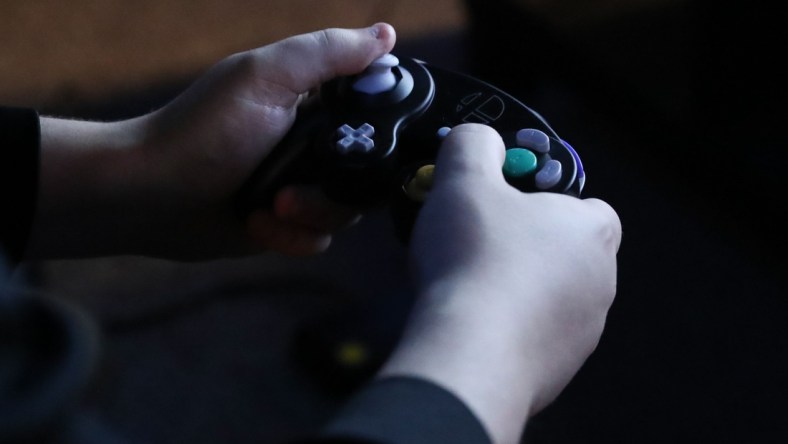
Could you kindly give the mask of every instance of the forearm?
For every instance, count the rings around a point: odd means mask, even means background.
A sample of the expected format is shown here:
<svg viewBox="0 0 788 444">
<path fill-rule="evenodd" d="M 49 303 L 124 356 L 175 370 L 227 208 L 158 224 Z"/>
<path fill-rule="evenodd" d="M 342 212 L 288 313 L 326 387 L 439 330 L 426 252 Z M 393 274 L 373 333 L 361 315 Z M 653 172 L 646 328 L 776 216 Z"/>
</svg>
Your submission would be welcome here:
<svg viewBox="0 0 788 444">
<path fill-rule="evenodd" d="M 124 222 L 138 220 L 135 210 L 140 206 L 133 201 L 141 196 L 141 172 L 146 169 L 137 149 L 144 135 L 143 119 L 106 123 L 41 117 L 41 142 L 38 203 L 27 255 L 32 258 L 73 257 L 111 254 L 127 250 L 128 231 L 132 225 Z"/>
</svg>

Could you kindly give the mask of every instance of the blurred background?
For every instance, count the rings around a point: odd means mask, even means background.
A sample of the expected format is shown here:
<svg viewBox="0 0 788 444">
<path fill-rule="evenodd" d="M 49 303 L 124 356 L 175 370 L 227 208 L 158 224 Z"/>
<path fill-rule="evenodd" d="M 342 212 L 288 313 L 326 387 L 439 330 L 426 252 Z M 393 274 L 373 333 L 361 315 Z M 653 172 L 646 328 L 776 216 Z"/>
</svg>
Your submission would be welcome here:
<svg viewBox="0 0 788 444">
<path fill-rule="evenodd" d="M 395 53 L 471 74 L 497 85 L 540 112 L 579 151 L 588 174 L 585 196 L 605 199 L 619 211 L 624 228 L 618 293 L 600 347 L 557 402 L 533 419 L 524 442 L 775 442 L 788 437 L 781 407 L 785 396 L 786 309 L 784 159 L 785 146 L 781 49 L 785 19 L 768 1 L 726 5 L 700 0 L 577 1 L 495 0 L 373 1 L 369 0 L 147 1 L 8 1 L 0 2 L 0 104 L 35 107 L 48 115 L 104 120 L 136 116 L 167 103 L 213 63 L 230 54 L 324 27 L 362 27 L 381 20 L 394 24 L 399 36 Z M 295 260 L 272 255 L 190 264 L 135 257 L 29 263 L 22 270 L 39 289 L 69 303 L 95 325 L 100 348 L 89 386 L 78 395 L 74 427 L 102 442 L 283 442 L 311 434 L 325 422 L 348 395 L 372 374 L 396 340 L 412 299 L 406 272 L 406 251 L 394 237 L 387 211 L 381 209 L 341 236 L 324 256 Z"/>
</svg>

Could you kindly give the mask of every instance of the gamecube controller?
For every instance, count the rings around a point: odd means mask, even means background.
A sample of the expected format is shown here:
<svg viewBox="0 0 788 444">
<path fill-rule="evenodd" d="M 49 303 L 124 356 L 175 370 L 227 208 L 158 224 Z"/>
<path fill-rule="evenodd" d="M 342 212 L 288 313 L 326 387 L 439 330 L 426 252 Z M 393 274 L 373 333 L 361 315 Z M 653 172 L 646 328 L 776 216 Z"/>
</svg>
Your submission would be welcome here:
<svg viewBox="0 0 788 444">
<path fill-rule="evenodd" d="M 362 209 L 386 203 L 390 204 L 398 236 L 406 242 L 419 209 L 429 192 L 434 164 L 442 140 L 454 126 L 466 123 L 481 123 L 496 129 L 507 147 L 503 173 L 508 183 L 524 192 L 546 191 L 579 196 L 586 179 L 578 153 L 553 130 L 544 118 L 514 97 L 487 83 L 470 76 L 436 67 L 422 61 L 387 54 L 375 60 L 362 74 L 334 79 L 322 85 L 319 96 L 308 106 L 301 109 L 294 125 L 279 145 L 254 172 L 242 190 L 239 201 L 243 211 L 270 205 L 276 191 L 287 184 L 306 183 L 319 185 L 331 200 Z"/>
</svg>

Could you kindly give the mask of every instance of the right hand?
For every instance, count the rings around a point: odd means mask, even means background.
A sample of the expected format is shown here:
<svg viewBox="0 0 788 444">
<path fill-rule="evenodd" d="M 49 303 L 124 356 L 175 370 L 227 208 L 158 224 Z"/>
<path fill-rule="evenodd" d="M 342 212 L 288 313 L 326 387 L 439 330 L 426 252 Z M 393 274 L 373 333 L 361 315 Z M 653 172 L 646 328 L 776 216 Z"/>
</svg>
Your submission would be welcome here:
<svg viewBox="0 0 788 444">
<path fill-rule="evenodd" d="M 402 345 L 388 367 L 390 374 L 413 370 L 452 389 L 478 413 L 498 442 L 516 439 L 511 432 L 498 432 L 507 423 L 523 424 L 526 418 L 550 403 L 568 383 L 596 347 L 616 291 L 616 256 L 622 235 L 619 218 L 609 205 L 597 199 L 580 199 L 556 193 L 523 193 L 507 183 L 501 173 L 505 149 L 499 134 L 484 125 L 462 125 L 453 129 L 443 143 L 436 164 L 434 185 L 416 221 L 411 242 L 411 262 L 420 296 Z M 407 355 L 422 360 L 420 364 L 409 359 Z"/>
</svg>

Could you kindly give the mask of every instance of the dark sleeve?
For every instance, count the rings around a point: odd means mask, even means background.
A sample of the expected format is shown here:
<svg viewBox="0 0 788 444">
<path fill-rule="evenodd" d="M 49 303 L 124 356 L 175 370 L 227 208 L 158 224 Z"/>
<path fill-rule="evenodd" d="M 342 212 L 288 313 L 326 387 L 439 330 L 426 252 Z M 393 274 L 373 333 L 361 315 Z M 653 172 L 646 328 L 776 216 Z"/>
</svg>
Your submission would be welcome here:
<svg viewBox="0 0 788 444">
<path fill-rule="evenodd" d="M 0 204 L 2 208 L 0 219 L 0 248 L 11 264 L 17 263 L 22 257 L 29 236 L 35 210 L 38 187 L 40 132 L 39 116 L 35 109 L 0 107 L 0 181 Z"/>
<path fill-rule="evenodd" d="M 391 377 L 374 381 L 352 398 L 336 417 L 327 426 L 318 437 L 302 444 L 423 444 L 489 444 L 491 440 L 479 420 L 462 401 L 449 391 L 431 382 L 422 379 L 409 377 Z"/>
</svg>

